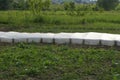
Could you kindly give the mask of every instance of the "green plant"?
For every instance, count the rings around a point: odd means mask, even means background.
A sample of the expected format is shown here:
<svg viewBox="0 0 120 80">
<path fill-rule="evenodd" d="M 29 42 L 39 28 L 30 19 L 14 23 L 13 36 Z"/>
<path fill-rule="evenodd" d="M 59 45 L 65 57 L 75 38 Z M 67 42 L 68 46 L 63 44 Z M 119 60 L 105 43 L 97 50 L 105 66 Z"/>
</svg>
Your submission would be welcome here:
<svg viewBox="0 0 120 80">
<path fill-rule="evenodd" d="M 119 4 L 119 0 L 98 0 L 97 5 L 100 7 L 105 9 L 106 10 L 111 10 L 115 9 L 118 4 Z"/>
<path fill-rule="evenodd" d="M 33 22 L 38 23 L 46 23 L 45 18 L 45 17 L 41 15 L 37 15 L 36 17 L 35 15 Z"/>
<path fill-rule="evenodd" d="M 41 9 L 42 11 L 43 5 L 42 0 L 29 0 L 29 5 L 30 9 L 34 15 L 40 15 L 41 13 Z"/>
<path fill-rule="evenodd" d="M 115 9 L 116 11 L 120 11 L 120 3 Z"/>
<path fill-rule="evenodd" d="M 12 8 L 12 4 L 13 0 L 0 0 L 0 10 L 7 10 Z"/>
<path fill-rule="evenodd" d="M 16 80 L 21 80 L 25 79 L 25 80 L 29 79 L 54 80 L 74 80 L 72 79 L 79 80 L 84 80 L 88 79 L 99 80 L 119 80 L 120 75 L 118 74 L 120 70 L 120 68 L 119 66 L 117 67 L 112 64 L 116 61 L 118 62 L 120 61 L 120 57 L 119 50 L 112 48 L 107 48 L 109 49 L 102 48 L 84 47 L 77 46 L 63 45 L 55 45 L 43 44 L 39 45 L 33 44 L 26 44 L 20 43 L 22 44 L 12 45 L 0 46 L 0 73 L 1 71 L 0 79 L 7 80 L 7 79 L 12 80 L 18 79 Z"/>
<path fill-rule="evenodd" d="M 64 10 L 69 10 L 70 5 L 69 4 L 68 2 L 65 2 L 63 6 L 64 6 Z"/>
<path fill-rule="evenodd" d="M 87 20 L 85 19 L 83 19 L 82 22 L 82 24 L 87 24 Z"/>
<path fill-rule="evenodd" d="M 49 10 L 50 9 L 51 1 L 52 0 L 45 0 L 43 3 L 43 10 Z"/>
</svg>

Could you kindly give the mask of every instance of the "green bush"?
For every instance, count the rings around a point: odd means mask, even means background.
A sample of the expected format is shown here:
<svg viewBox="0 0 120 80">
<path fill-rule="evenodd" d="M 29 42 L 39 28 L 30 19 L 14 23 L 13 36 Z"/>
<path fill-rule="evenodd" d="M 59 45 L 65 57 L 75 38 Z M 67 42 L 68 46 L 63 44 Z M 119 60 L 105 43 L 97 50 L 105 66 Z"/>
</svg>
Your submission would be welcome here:
<svg viewBox="0 0 120 80">
<path fill-rule="evenodd" d="M 46 23 L 45 18 L 44 16 L 40 15 L 36 15 L 33 20 L 34 23 Z"/>
<path fill-rule="evenodd" d="M 116 11 L 120 11 L 120 3 L 115 9 Z"/>
<path fill-rule="evenodd" d="M 87 19 L 84 18 L 82 21 L 82 24 L 87 24 Z"/>
<path fill-rule="evenodd" d="M 105 10 L 113 10 L 117 7 L 115 6 L 118 6 L 119 2 L 119 0 L 98 0 L 97 3 L 97 5 Z"/>
</svg>

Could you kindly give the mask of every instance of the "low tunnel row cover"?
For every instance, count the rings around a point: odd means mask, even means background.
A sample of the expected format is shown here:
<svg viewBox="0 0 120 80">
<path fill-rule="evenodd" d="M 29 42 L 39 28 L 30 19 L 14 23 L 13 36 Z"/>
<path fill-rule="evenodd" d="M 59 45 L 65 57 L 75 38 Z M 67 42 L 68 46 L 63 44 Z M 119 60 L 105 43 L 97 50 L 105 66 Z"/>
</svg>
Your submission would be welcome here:
<svg viewBox="0 0 120 80">
<path fill-rule="evenodd" d="M 43 43 L 49 43 L 64 44 L 78 44 L 93 45 L 103 45 L 112 46 L 116 44 L 119 46 L 120 46 L 120 35 L 118 34 L 114 34 L 100 33 L 94 32 L 78 33 L 28 33 L 12 32 L 0 32 L 0 41 L 3 42 L 11 43 L 15 42 L 13 43 L 24 42 L 31 43 L 33 42 L 38 43 L 42 42 Z"/>
<path fill-rule="evenodd" d="M 60 44 L 69 44 L 70 43 L 70 39 L 73 34 L 74 33 L 58 33 L 57 35 L 56 33 L 54 37 L 55 43 Z"/>
</svg>

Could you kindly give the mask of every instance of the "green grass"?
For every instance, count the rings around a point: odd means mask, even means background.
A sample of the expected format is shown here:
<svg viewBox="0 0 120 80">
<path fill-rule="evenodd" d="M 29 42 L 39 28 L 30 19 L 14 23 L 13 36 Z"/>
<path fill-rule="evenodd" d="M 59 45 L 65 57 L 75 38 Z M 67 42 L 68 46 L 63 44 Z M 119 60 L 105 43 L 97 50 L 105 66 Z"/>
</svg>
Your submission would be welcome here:
<svg viewBox="0 0 120 80">
<path fill-rule="evenodd" d="M 116 33 L 120 33 L 120 13 L 115 11 L 111 11 L 107 12 L 108 11 L 101 12 L 89 11 L 83 12 L 86 14 L 83 16 L 78 16 L 74 14 L 75 15 L 66 15 L 66 12 L 64 11 L 59 11 L 55 12 L 53 11 L 47 12 L 49 11 L 43 12 L 42 11 L 43 15 L 41 16 L 37 16 L 33 15 L 28 11 L 1 11 L 0 14 L 0 30 L 5 31 L 14 31 L 31 32 L 87 32 L 91 31 L 96 32 L 101 32 Z"/>
<path fill-rule="evenodd" d="M 0 80 L 119 80 L 120 78 L 120 51 L 114 48 L 103 48 L 85 47 L 66 45 L 54 45 L 50 44 L 50 45 L 46 44 L 46 45 L 42 44 L 38 45 L 32 44 L 18 44 L 14 45 L 0 46 Z M 9 31 L 30 32 L 81 32 L 105 32 L 109 33 L 120 34 L 120 13 L 118 12 L 113 11 L 105 12 L 85 12 L 88 13 L 83 15 L 83 11 L 79 16 L 74 14 L 74 15 L 67 15 L 65 11 L 61 11 L 53 12 L 55 11 L 47 12 L 49 11 L 43 12 L 43 16 L 37 16 L 33 15 L 28 11 L 0 11 L 0 31 Z"/>
<path fill-rule="evenodd" d="M 89 47 L 90 48 L 85 48 L 74 46 L 75 47 L 68 45 L 46 45 L 22 44 L 16 44 L 18 45 L 10 46 L 6 46 L 2 47 L 1 45 L 0 54 L 0 79 L 3 80 L 47 80 L 119 80 L 120 78 L 120 55 L 120 51 L 117 50 L 113 48 L 108 49 L 98 48 L 100 49 Z"/>
</svg>

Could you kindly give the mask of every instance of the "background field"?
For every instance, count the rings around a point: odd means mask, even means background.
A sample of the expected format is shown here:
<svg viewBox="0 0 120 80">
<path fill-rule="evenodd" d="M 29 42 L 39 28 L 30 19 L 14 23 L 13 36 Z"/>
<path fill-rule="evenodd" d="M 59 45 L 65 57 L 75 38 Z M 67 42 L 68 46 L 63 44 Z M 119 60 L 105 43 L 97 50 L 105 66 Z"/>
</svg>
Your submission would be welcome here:
<svg viewBox="0 0 120 80">
<path fill-rule="evenodd" d="M 42 16 L 37 16 L 33 15 L 28 11 L 0 11 L 0 30 L 5 31 L 11 31 L 32 32 L 90 32 L 88 31 L 99 32 L 116 33 L 120 33 L 120 15 L 119 11 L 105 11 L 101 12 L 99 11 L 81 11 L 79 16 L 74 14 L 77 14 L 75 13 L 72 15 L 67 15 L 67 12 L 63 11 L 55 11 L 57 12 L 51 11 L 44 11 Z"/>
</svg>

